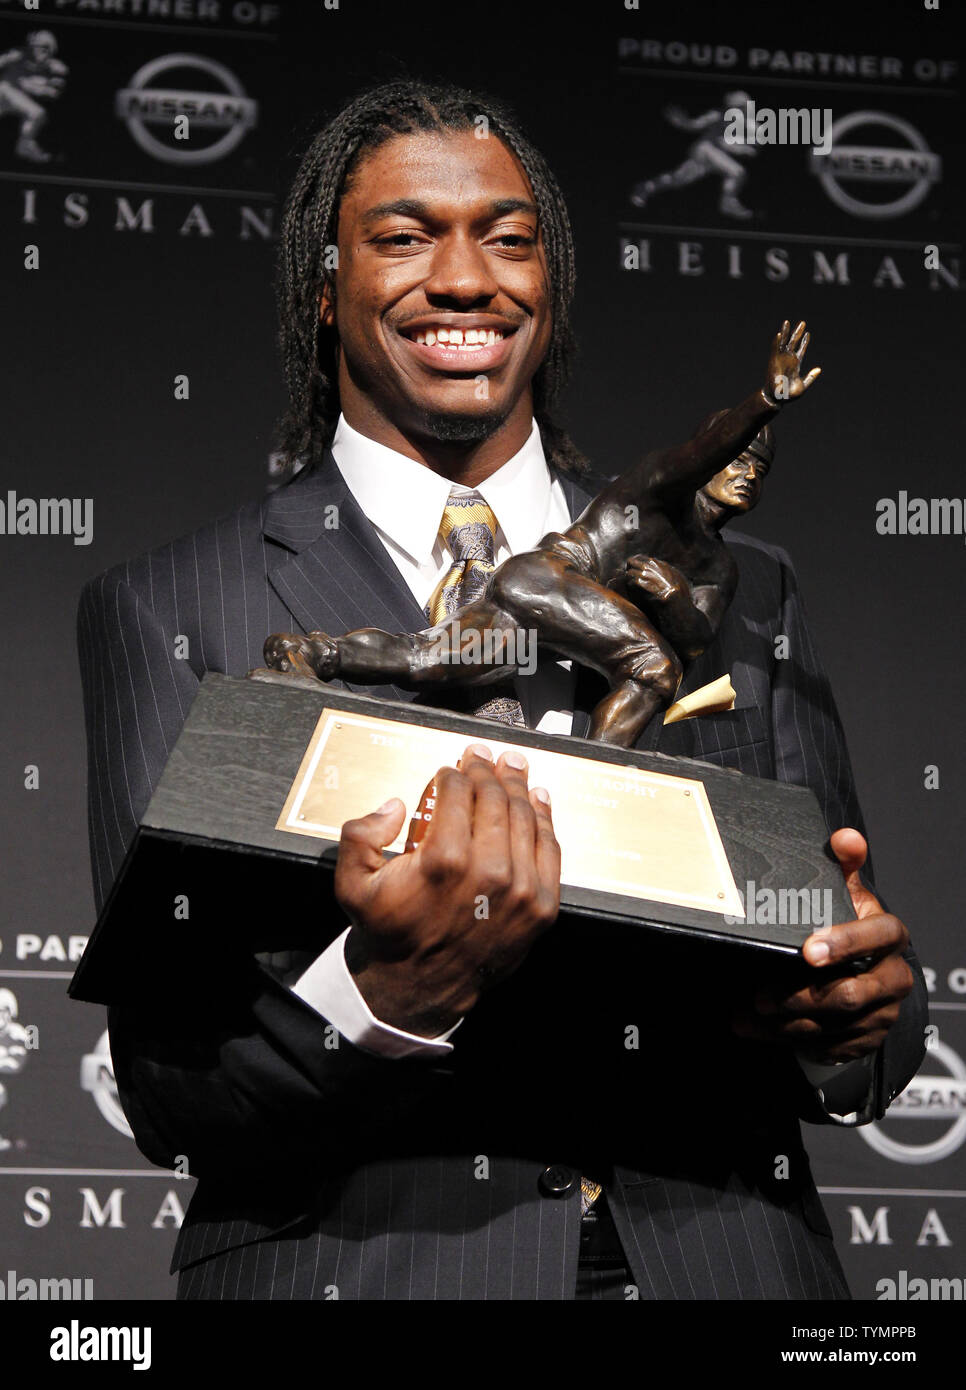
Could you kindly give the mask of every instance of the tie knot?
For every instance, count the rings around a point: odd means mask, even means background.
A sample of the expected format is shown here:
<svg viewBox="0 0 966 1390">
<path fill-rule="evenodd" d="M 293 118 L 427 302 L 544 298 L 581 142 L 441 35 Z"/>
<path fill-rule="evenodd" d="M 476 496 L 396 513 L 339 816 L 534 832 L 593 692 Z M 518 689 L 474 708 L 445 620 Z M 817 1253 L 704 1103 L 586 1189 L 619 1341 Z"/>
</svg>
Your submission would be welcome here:
<svg viewBox="0 0 966 1390">
<path fill-rule="evenodd" d="M 452 494 L 445 508 L 439 531 L 439 535 L 448 546 L 456 562 L 475 560 L 494 565 L 496 518 L 492 510 L 478 492 L 468 494 Z"/>
</svg>

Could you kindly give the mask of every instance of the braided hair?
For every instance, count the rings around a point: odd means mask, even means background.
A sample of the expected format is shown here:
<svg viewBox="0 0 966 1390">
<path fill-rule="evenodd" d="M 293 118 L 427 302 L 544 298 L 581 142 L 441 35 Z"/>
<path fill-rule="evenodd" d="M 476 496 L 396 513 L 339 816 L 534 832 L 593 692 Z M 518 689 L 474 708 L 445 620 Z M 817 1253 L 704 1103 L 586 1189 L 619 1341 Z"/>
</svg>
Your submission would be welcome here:
<svg viewBox="0 0 966 1390">
<path fill-rule="evenodd" d="M 396 80 L 367 89 L 348 102 L 313 139 L 301 162 L 283 216 L 278 279 L 280 346 L 290 403 L 277 428 L 283 472 L 292 472 L 299 462 L 312 466 L 332 439 L 340 410 L 336 362 L 337 334 L 319 321 L 319 299 L 324 286 L 332 284 L 331 251 L 336 246 L 340 201 L 353 172 L 364 155 L 398 135 L 420 132 L 474 130 L 481 116 L 519 160 L 533 189 L 546 256 L 551 300 L 552 329 L 547 355 L 533 378 L 534 411 L 549 463 L 572 473 L 585 474 L 590 466 L 551 413 L 567 377 L 574 344 L 569 318 L 575 275 L 572 234 L 562 193 L 542 155 L 529 142 L 500 104 L 465 89 L 410 80 Z"/>
</svg>

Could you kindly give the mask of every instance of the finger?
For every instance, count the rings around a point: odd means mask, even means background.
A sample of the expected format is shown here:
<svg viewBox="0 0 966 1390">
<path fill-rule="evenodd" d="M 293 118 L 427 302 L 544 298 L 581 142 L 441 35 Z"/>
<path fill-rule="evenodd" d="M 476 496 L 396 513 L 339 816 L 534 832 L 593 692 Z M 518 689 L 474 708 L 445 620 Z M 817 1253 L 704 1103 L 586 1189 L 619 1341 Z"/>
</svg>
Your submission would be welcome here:
<svg viewBox="0 0 966 1390">
<path fill-rule="evenodd" d="M 833 983 L 826 993 L 820 1007 L 811 1014 L 819 1021 L 830 1020 L 861 1020 L 884 1009 L 892 1011 L 893 1017 L 897 1012 L 900 1004 L 913 987 L 913 976 L 908 964 L 900 957 L 889 957 L 874 971 L 858 976 L 844 977 Z"/>
<path fill-rule="evenodd" d="M 788 341 L 789 350 L 796 351 L 799 341 L 805 330 L 806 325 L 804 321 L 800 321 L 795 328 Z"/>
<path fill-rule="evenodd" d="M 396 838 L 405 818 L 405 806 L 400 798 L 392 798 L 376 811 L 364 817 L 346 821 L 342 827 L 334 883 L 335 893 L 340 902 L 360 901 L 365 894 L 367 881 L 386 864 L 381 850 Z"/>
<path fill-rule="evenodd" d="M 466 772 L 473 790 L 472 841 L 470 849 L 473 873 L 483 892 L 497 892 L 509 885 L 512 873 L 509 812 L 507 792 L 493 763 L 474 759 L 467 763 Z"/>
<path fill-rule="evenodd" d="M 536 866 L 536 817 L 527 785 L 528 769 L 514 767 L 514 757 L 525 763 L 521 755 L 508 754 L 501 757 L 497 765 L 497 772 L 507 793 L 512 884 L 511 892 L 519 904 L 526 898 L 533 901 L 538 885 Z"/>
<path fill-rule="evenodd" d="M 821 367 L 814 367 L 803 380 L 803 386 L 806 390 L 821 374 Z"/>
<path fill-rule="evenodd" d="M 903 923 L 891 914 L 879 913 L 850 922 L 817 929 L 803 944 L 802 953 L 808 964 L 817 967 L 827 967 L 869 956 L 875 961 L 889 954 L 901 954 L 908 944 L 908 933 Z"/>
<path fill-rule="evenodd" d="M 732 1031 L 739 1037 L 772 1045 L 782 1044 L 794 1048 L 797 1053 L 820 1063 L 829 1063 L 851 1061 L 876 1050 L 885 1039 L 895 1018 L 887 1012 L 880 1017 L 871 1018 L 846 1028 L 826 1028 L 807 1018 L 797 1019 L 779 1026 L 761 1022 L 748 1015 L 741 1015 L 732 1020 Z"/>
<path fill-rule="evenodd" d="M 469 777 L 463 772 L 451 767 L 441 767 L 435 778 L 437 793 L 432 819 L 428 822 L 417 850 L 423 871 L 432 882 L 452 881 L 464 871 L 472 835 L 473 807 L 473 788 Z"/>
<path fill-rule="evenodd" d="M 799 363 L 801 364 L 803 358 L 810 340 L 810 332 L 805 332 L 800 342 L 796 353 Z"/>
<path fill-rule="evenodd" d="M 770 1028 L 768 1024 L 761 1025 L 760 1035 L 773 1042 L 780 1041 L 793 1045 L 819 1060 L 824 1056 L 829 1060 L 842 1060 L 847 1056 L 858 1056 L 879 1047 L 898 1016 L 898 1004 L 852 1019 L 845 1016 L 834 1019 L 818 1021 L 808 1018 L 795 1019 Z"/>
<path fill-rule="evenodd" d="M 856 915 L 860 918 L 882 913 L 882 907 L 875 895 L 862 882 L 860 872 L 867 860 L 868 846 L 864 836 L 854 828 L 845 827 L 834 832 L 830 839 L 830 846 L 842 869 Z"/>
<path fill-rule="evenodd" d="M 466 770 L 475 760 L 493 763 L 493 752 L 486 744 L 474 743 L 467 746 L 460 758 L 458 766 L 462 770 Z"/>
<path fill-rule="evenodd" d="M 827 975 L 782 998 L 761 990 L 755 997 L 755 1012 L 764 1018 L 784 1016 L 828 1016 L 837 1014 L 853 1016 L 904 998 L 912 988 L 913 978 L 909 966 L 901 956 L 893 955 L 885 958 L 870 971 L 855 975 Z"/>
<path fill-rule="evenodd" d="M 536 862 L 537 874 L 546 909 L 552 920 L 556 916 L 559 909 L 561 865 L 561 850 L 552 824 L 552 806 L 549 792 L 543 786 L 531 789 L 530 796 L 536 819 Z"/>
</svg>

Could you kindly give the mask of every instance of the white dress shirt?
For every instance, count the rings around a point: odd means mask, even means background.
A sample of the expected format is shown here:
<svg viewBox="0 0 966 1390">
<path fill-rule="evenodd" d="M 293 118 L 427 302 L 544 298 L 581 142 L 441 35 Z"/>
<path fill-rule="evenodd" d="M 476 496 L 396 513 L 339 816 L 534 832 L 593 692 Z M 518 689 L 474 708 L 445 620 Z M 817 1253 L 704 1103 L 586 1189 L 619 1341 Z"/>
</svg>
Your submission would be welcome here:
<svg viewBox="0 0 966 1390">
<path fill-rule="evenodd" d="M 333 457 L 352 495 L 370 522 L 421 608 L 425 606 L 442 576 L 450 569 L 455 558 L 438 535 L 445 507 L 451 493 L 479 492 L 495 514 L 498 525 L 495 540 L 495 562 L 499 564 L 510 555 L 534 548 L 548 531 L 567 529 L 572 520 L 560 483 L 550 475 L 536 421 L 522 449 L 474 489 L 452 483 L 424 465 L 362 435 L 340 417 L 332 444 Z M 369 1009 L 346 966 L 343 947 L 350 927 L 314 961 L 293 986 L 295 992 L 356 1046 L 388 1056 L 439 1055 L 453 1050 L 448 1040 L 455 1028 L 433 1039 L 411 1034 L 378 1020 Z M 569 734 L 572 728 L 574 679 L 570 662 L 539 662 L 533 674 L 514 681 L 528 727 L 555 734 Z"/>
</svg>

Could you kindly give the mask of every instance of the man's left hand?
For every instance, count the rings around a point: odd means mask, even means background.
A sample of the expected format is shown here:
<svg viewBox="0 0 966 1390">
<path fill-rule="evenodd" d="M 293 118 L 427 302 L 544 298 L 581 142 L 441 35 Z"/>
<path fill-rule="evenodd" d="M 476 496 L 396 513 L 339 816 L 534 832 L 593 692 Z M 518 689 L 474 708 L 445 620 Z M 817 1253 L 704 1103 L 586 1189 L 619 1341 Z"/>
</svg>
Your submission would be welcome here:
<svg viewBox="0 0 966 1390">
<path fill-rule="evenodd" d="M 869 849 L 863 836 L 854 829 L 838 829 L 829 841 L 843 871 L 858 920 L 816 929 L 803 944 L 803 956 L 813 975 L 802 988 L 758 990 L 752 1008 L 735 1014 L 731 1025 L 738 1036 L 762 1041 L 785 1042 L 810 1059 L 822 1063 L 850 1062 L 878 1049 L 897 1018 L 901 1003 L 913 987 L 913 973 L 902 956 L 910 940 L 906 927 L 897 917 L 884 912 L 880 903 L 859 878 Z"/>
</svg>

